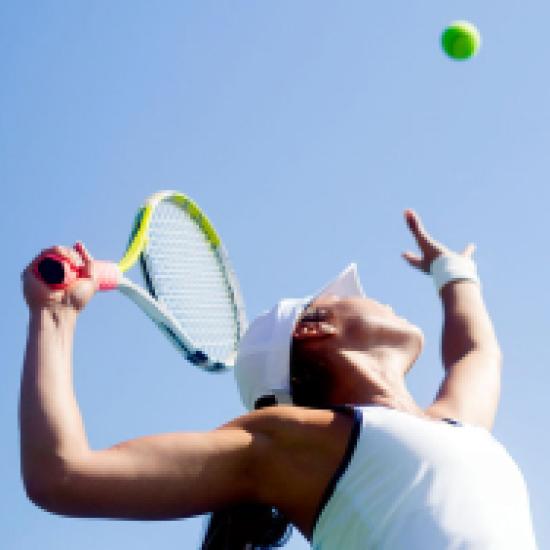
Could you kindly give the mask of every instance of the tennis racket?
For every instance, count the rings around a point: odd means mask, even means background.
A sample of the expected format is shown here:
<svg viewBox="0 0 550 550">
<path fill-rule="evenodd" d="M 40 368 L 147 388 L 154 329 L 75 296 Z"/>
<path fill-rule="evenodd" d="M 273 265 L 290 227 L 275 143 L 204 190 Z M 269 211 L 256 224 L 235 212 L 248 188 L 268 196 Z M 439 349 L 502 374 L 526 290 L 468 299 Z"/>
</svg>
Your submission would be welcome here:
<svg viewBox="0 0 550 550">
<path fill-rule="evenodd" d="M 210 372 L 223 371 L 233 366 L 238 343 L 247 325 L 245 310 L 237 280 L 219 236 L 206 216 L 194 202 L 183 194 L 173 191 L 161 191 L 151 196 L 138 211 L 124 257 L 117 263 L 94 261 L 93 268 L 100 290 L 117 289 L 138 305 L 175 345 L 189 362 Z M 46 252 L 36 260 L 33 266 L 34 275 L 54 289 L 64 289 L 82 274 L 79 267 L 71 264 L 67 258 Z M 145 283 L 146 291 L 123 275 L 139 261 Z"/>
</svg>

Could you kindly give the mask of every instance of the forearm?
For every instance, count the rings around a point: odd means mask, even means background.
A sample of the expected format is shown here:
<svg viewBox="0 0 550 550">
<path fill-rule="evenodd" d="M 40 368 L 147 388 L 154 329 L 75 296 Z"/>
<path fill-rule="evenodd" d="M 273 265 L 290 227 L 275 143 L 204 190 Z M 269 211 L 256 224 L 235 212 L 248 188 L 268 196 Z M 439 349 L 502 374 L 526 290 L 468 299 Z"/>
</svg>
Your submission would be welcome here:
<svg viewBox="0 0 550 550">
<path fill-rule="evenodd" d="M 58 473 L 67 459 L 85 454 L 89 449 L 81 416 L 74 393 L 72 371 L 72 350 L 74 330 L 76 322 L 76 313 L 59 307 L 57 310 L 43 309 L 31 313 L 21 389 L 20 408 L 21 454 L 23 475 L 27 488 L 41 486 L 54 473 Z"/>
<path fill-rule="evenodd" d="M 444 312 L 444 321 L 442 337 L 442 352 L 443 362 L 446 368 L 454 363 L 469 352 L 476 351 L 499 354 L 500 350 L 492 322 L 485 306 L 479 285 L 470 281 L 453 281 L 444 286 L 441 291 L 441 296 Z"/>
</svg>

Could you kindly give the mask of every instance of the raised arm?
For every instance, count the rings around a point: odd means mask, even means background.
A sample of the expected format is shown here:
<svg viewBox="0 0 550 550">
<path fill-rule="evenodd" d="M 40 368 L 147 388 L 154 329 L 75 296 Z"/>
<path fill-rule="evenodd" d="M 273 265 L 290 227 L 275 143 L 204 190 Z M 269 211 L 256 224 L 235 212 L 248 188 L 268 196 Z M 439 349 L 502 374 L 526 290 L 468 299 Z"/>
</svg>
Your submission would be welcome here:
<svg viewBox="0 0 550 550">
<path fill-rule="evenodd" d="M 490 429 L 494 422 L 500 394 L 501 352 L 493 326 L 483 300 L 479 284 L 469 280 L 457 280 L 447 283 L 440 291 L 444 313 L 444 320 L 442 336 L 442 354 L 445 376 L 436 398 L 429 410 L 433 415 L 450 417 Z M 412 266 L 425 272 L 429 272 L 430 266 L 439 255 L 457 255 L 432 238 L 424 228 L 418 216 L 413 211 L 405 211 L 406 221 L 422 253 L 421 257 L 408 252 L 402 255 Z M 468 245 L 461 255 L 470 258 L 476 248 L 472 245 Z"/>
<path fill-rule="evenodd" d="M 74 391 L 72 377 L 72 350 L 73 336 L 78 314 L 95 292 L 94 275 L 90 272 L 65 291 L 51 291 L 34 277 L 29 267 L 23 275 L 25 296 L 30 309 L 30 321 L 21 390 L 20 408 L 21 456 L 23 481 L 30 499 L 38 505 L 54 513 L 76 516 L 151 519 L 179 518 L 206 512 L 231 502 L 254 499 L 256 490 L 253 463 L 262 438 L 237 422 L 207 433 L 177 433 L 156 435 L 125 442 L 103 451 L 90 449 Z M 91 265 L 90 258 L 80 245 L 76 250 L 57 248 L 54 252 L 70 257 L 75 264 Z"/>
<path fill-rule="evenodd" d="M 442 339 L 442 356 L 447 375 L 439 391 L 436 402 L 432 408 L 437 411 L 438 409 L 456 411 L 457 416 L 467 422 L 492 429 L 499 401 L 502 356 L 500 348 L 488 313 L 484 303 L 479 285 L 468 281 L 455 281 L 447 284 L 441 291 L 444 314 L 444 321 Z"/>
</svg>

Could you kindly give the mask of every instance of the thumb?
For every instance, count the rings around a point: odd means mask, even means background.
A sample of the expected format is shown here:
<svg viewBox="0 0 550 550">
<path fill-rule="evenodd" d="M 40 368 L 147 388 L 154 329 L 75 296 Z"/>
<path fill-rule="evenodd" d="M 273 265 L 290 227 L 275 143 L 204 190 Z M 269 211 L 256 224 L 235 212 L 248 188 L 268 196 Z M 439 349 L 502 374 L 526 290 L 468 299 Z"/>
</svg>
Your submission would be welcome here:
<svg viewBox="0 0 550 550">
<path fill-rule="evenodd" d="M 422 270 L 424 269 L 422 264 L 422 260 L 418 255 L 414 254 L 411 252 L 407 251 L 407 252 L 402 253 L 402 257 L 413 267 Z"/>
<path fill-rule="evenodd" d="M 82 242 L 78 241 L 74 246 L 74 250 L 78 253 L 82 260 L 83 264 L 83 273 L 85 277 L 90 278 L 92 277 L 93 258 L 86 248 Z"/>
</svg>

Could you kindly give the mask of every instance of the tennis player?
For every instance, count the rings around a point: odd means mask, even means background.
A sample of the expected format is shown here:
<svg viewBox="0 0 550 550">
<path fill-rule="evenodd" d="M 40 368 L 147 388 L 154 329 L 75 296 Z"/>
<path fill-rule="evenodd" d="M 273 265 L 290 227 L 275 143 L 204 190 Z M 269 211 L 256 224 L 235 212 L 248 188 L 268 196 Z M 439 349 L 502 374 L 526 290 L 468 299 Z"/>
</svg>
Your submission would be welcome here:
<svg viewBox="0 0 550 550">
<path fill-rule="evenodd" d="M 24 293 L 31 312 L 22 386 L 20 417 L 23 480 L 30 500 L 48 511 L 68 516 L 159 520 L 211 513 L 202 548 L 237 549 L 269 548 L 285 543 L 291 523 L 319 550 L 385 549 L 390 550 L 531 550 L 536 548 L 527 490 L 519 467 L 490 433 L 498 405 L 502 354 L 482 297 L 471 244 L 461 253 L 451 251 L 428 235 L 418 216 L 408 209 L 404 216 L 422 254 L 403 253 L 409 265 L 432 276 L 444 309 L 442 348 L 444 379 L 432 404 L 422 409 L 408 390 L 404 378 L 423 350 L 422 330 L 387 307 L 364 295 L 353 264 L 316 295 L 302 299 L 286 299 L 253 321 L 241 343 L 235 373 L 240 393 L 249 413 L 207 433 L 171 433 L 139 438 L 97 451 L 89 446 L 73 388 L 71 356 L 74 329 L 79 314 L 96 290 L 91 272 L 65 291 L 52 292 L 25 270 Z M 81 245 L 75 249 L 60 248 L 56 251 L 87 267 L 92 259 Z"/>
</svg>

